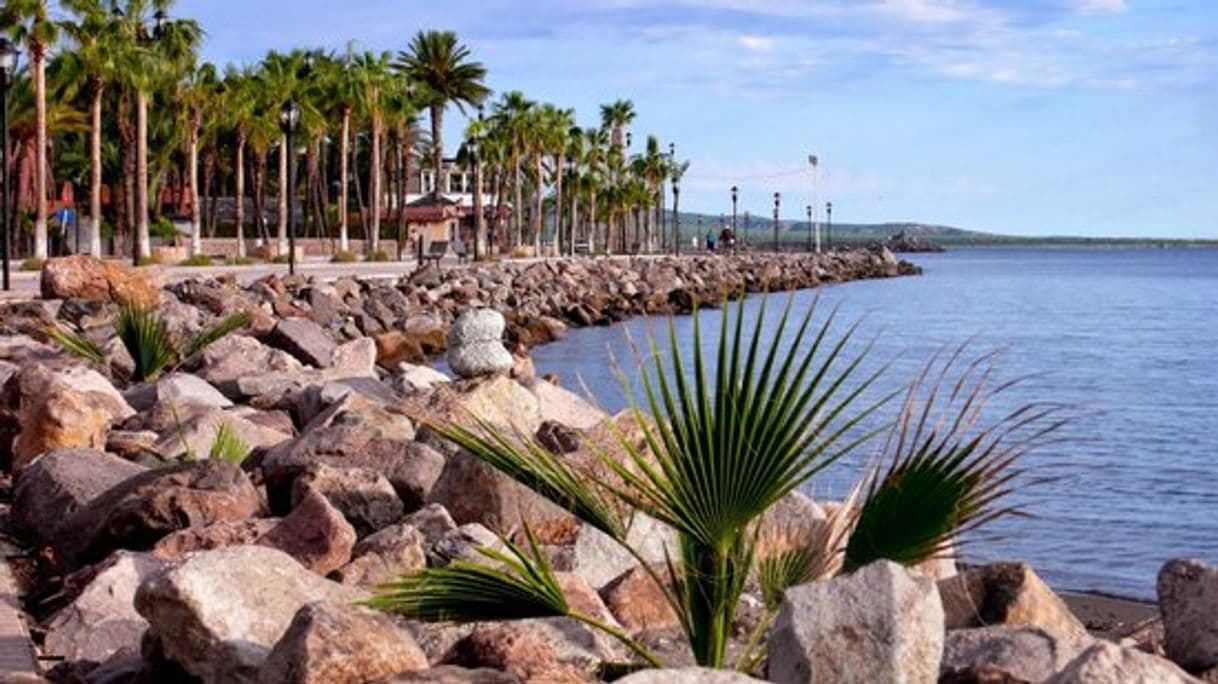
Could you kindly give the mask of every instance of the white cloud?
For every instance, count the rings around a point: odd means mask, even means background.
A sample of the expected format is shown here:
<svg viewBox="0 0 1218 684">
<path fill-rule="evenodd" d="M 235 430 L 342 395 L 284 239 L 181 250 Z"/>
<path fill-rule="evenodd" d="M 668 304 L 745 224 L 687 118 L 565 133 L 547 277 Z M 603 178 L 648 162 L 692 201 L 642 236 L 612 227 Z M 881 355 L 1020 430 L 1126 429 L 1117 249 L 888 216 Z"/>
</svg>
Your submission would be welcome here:
<svg viewBox="0 0 1218 684">
<path fill-rule="evenodd" d="M 747 34 L 738 36 L 737 41 L 743 48 L 752 52 L 769 52 L 774 48 L 775 42 L 774 38 L 768 36 L 754 35 Z"/>
<path fill-rule="evenodd" d="M 1072 10 L 1081 14 L 1095 14 L 1122 13 L 1127 10 L 1127 5 L 1126 0 L 1069 0 L 1068 4 Z"/>
</svg>

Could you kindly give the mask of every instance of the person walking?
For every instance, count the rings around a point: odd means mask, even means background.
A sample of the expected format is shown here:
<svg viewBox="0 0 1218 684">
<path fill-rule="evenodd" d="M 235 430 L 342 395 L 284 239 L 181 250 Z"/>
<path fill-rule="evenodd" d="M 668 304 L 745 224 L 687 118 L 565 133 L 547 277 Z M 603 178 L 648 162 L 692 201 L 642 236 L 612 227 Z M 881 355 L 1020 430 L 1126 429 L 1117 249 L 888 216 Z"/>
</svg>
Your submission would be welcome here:
<svg viewBox="0 0 1218 684">
<path fill-rule="evenodd" d="M 715 241 L 715 237 L 713 231 L 708 231 L 705 238 L 706 242 L 706 250 L 709 252 L 714 252 L 716 244 Z"/>
</svg>

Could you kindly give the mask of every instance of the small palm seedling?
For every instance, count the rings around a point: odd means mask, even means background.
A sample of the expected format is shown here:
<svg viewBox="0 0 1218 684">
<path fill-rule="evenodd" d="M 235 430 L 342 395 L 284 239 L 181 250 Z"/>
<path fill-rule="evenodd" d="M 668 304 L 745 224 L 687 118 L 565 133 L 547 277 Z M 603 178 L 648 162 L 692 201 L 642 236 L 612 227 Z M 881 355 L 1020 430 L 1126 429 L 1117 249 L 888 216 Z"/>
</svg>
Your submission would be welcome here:
<svg viewBox="0 0 1218 684">
<path fill-rule="evenodd" d="M 985 384 L 970 384 L 986 365 L 978 363 L 947 391 L 958 404 L 933 423 L 935 399 L 920 404 L 913 389 L 898 420 L 884 424 L 876 414 L 902 391 L 886 393 L 876 386 L 886 368 L 866 370 L 870 345 L 852 352 L 857 324 L 836 335 L 833 315 L 814 326 L 814 309 L 792 326 L 789 303 L 770 336 L 765 334 L 765 304 L 746 337 L 743 305 L 723 315 L 711 383 L 696 311 L 693 317 L 692 367 L 687 367 L 673 325 L 664 355 L 653 337 L 643 377 L 643 401 L 631 408 L 643 434 L 643 446 L 621 436 L 619 456 L 601 452 L 599 461 L 614 477 L 597 477 L 553 455 L 531 439 L 476 420 L 468 427 L 451 423 L 435 426 L 440 434 L 615 540 L 638 560 L 677 615 L 699 665 L 722 668 L 735 613 L 747 579 L 756 572 L 771 610 L 776 608 L 786 587 L 850 571 L 880 557 L 915 565 L 943 552 L 950 538 L 1012 511 L 1000 504 L 1017 472 L 1012 467 L 1020 454 L 1053 428 L 1036 429 L 1048 413 L 1023 409 L 991 428 L 978 429 Z M 553 595 L 555 585 L 542 554 L 519 553 L 498 568 L 466 564 L 421 570 L 381 589 L 371 605 L 420 620 L 477 620 L 567 615 L 601 629 Z M 845 505 L 815 530 L 787 530 L 782 544 L 760 533 L 765 511 L 823 469 L 887 431 L 888 469 L 865 478 Z M 653 569 L 625 539 L 631 511 L 654 517 L 676 531 L 677 543 L 662 570 Z M 760 629 L 736 666 L 749 669 L 759 662 Z M 605 628 L 652 665 L 656 658 L 627 636 Z M 1010 439 L 1030 430 L 1034 436 L 1011 447 Z"/>
<path fill-rule="evenodd" d="M 133 360 L 133 367 L 130 380 L 137 383 L 154 380 L 164 373 L 196 359 L 207 347 L 248 324 L 250 320 L 249 312 L 240 312 L 226 317 L 213 326 L 186 340 L 179 340 L 172 333 L 167 322 L 152 309 L 135 305 L 122 305 L 114 319 L 114 327 L 118 337 Z M 67 351 L 100 365 L 106 363 L 106 353 L 84 335 L 56 327 L 47 329 L 47 335 Z"/>
</svg>

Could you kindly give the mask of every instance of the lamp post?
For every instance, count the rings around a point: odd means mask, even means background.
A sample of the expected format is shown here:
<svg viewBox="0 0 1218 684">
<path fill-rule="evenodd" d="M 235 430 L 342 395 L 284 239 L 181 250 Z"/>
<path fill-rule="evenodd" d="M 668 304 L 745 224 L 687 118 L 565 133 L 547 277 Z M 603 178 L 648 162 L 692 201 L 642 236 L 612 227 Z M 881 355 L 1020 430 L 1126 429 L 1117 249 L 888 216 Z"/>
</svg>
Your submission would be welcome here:
<svg viewBox="0 0 1218 684">
<path fill-rule="evenodd" d="M 773 217 L 774 221 L 774 248 L 776 252 L 780 252 L 779 241 L 779 222 L 780 200 L 780 192 L 774 192 L 774 213 Z"/>
<path fill-rule="evenodd" d="M 831 251 L 833 249 L 832 228 L 832 215 L 833 205 L 831 201 L 826 203 L 827 216 L 828 247 Z"/>
<path fill-rule="evenodd" d="M 808 220 L 808 247 L 809 251 L 812 251 L 813 216 L 813 207 L 810 203 L 806 208 Z"/>
<path fill-rule="evenodd" d="M 7 38 L 0 36 L 0 132 L 0 180 L 3 184 L 0 188 L 0 223 L 3 227 L 0 243 L 0 261 L 2 261 L 2 283 L 4 292 L 10 290 L 10 253 L 11 235 L 8 206 L 9 198 L 8 152 L 9 142 L 8 119 L 8 92 L 11 79 L 15 75 L 19 54 L 19 50 Z"/>
<path fill-rule="evenodd" d="M 731 228 L 734 235 L 737 229 L 737 207 L 739 191 L 738 186 L 732 186 L 731 190 L 732 208 L 732 217 Z"/>
<path fill-rule="evenodd" d="M 673 214 L 675 255 L 680 257 L 680 228 L 679 207 L 680 179 L 674 168 L 674 172 L 671 179 L 673 198 Z"/>
<path fill-rule="evenodd" d="M 675 143 L 670 142 L 668 148 L 668 156 L 669 168 L 675 172 L 676 167 L 675 148 Z M 673 237 L 674 245 L 678 245 L 674 248 L 679 255 L 679 236 L 675 230 L 673 232 Z M 662 233 L 665 228 L 662 224 Z M 666 212 L 661 211 L 662 215 Z"/>
<path fill-rule="evenodd" d="M 484 218 L 482 212 L 480 151 L 480 135 L 474 135 L 467 143 L 471 158 L 473 169 L 473 196 L 472 201 L 474 216 L 473 257 L 474 263 L 479 260 L 479 243 L 484 227 Z M 401 210 L 405 210 L 404 205 Z"/>
<path fill-rule="evenodd" d="M 812 168 L 812 203 L 813 207 L 817 207 L 817 173 L 819 162 L 818 156 L 814 154 L 810 154 L 808 158 L 810 164 Z M 819 227 L 819 223 L 816 219 L 812 219 L 815 227 L 809 231 L 815 234 L 815 253 L 821 253 L 821 243 Z"/>
<path fill-rule="evenodd" d="M 299 105 L 294 98 L 290 98 L 282 105 L 280 113 L 280 122 L 281 130 L 284 134 L 287 151 L 287 178 L 280 181 L 287 184 L 287 200 L 286 213 L 289 243 L 288 252 L 289 275 L 295 275 L 296 262 L 294 209 L 295 197 L 294 189 L 295 167 L 295 151 L 293 139 L 300 122 L 301 110 Z"/>
</svg>

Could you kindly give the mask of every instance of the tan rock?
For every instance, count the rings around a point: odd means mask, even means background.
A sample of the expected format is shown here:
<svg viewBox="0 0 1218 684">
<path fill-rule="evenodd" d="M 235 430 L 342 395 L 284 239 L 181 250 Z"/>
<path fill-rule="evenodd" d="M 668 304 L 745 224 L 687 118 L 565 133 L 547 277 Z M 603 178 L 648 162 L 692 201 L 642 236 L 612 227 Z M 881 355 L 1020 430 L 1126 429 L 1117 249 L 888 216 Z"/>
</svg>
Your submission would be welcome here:
<svg viewBox="0 0 1218 684">
<path fill-rule="evenodd" d="M 604 662 L 611 662 L 625 655 L 604 635 L 568 618 L 517 620 L 510 623 L 490 623 L 477 625 L 471 634 L 453 648 L 448 663 L 472 667 L 486 667 L 504 671 L 528 681 L 596 681 L 596 671 Z"/>
<path fill-rule="evenodd" d="M 352 551 L 352 560 L 334 573 L 333 578 L 345 584 L 373 586 L 388 582 L 396 577 L 421 569 L 427 565 L 425 547 L 426 539 L 422 533 L 412 525 L 402 524 L 385 528 L 361 540 Z"/>
<path fill-rule="evenodd" d="M 321 575 L 326 575 L 342 567 L 349 562 L 356 539 L 356 532 L 339 511 L 319 492 L 308 490 L 289 515 L 260 539 L 257 544 L 279 549 L 290 555 L 307 568 Z"/>
<path fill-rule="evenodd" d="M 1021 563 L 998 563 L 974 568 L 956 577 L 940 581 L 938 586 L 943 602 L 947 629 L 955 629 L 996 625 L 1022 625 L 1040 628 L 1058 637 L 1084 638 L 1087 634 L 1085 627 L 1073 614 L 1062 600 L 1044 583 L 1028 565 Z"/>
<path fill-rule="evenodd" d="M 283 637 L 278 641 L 262 666 L 258 680 L 260 684 L 362 684 L 395 674 L 428 668 L 428 661 L 410 634 L 399 627 L 386 615 L 366 608 L 336 603 L 320 602 L 304 606 L 297 612 Z"/>
<path fill-rule="evenodd" d="M 636 566 L 605 586 L 600 593 L 610 611 L 627 630 L 634 634 L 649 631 L 667 630 L 680 627 L 679 619 L 665 595 L 663 590 L 641 566 Z M 661 579 L 667 578 L 667 569 L 657 565 L 652 568 Z"/>
<path fill-rule="evenodd" d="M 61 448 L 80 448 L 105 450 L 107 432 L 111 423 L 133 415 L 134 411 L 108 381 L 96 371 L 81 367 L 71 367 L 57 371 L 43 366 L 30 366 L 17 379 L 17 419 L 20 431 L 13 445 L 13 471 L 18 474 L 36 457 L 46 452 Z"/>
<path fill-rule="evenodd" d="M 82 254 L 47 260 L 42 269 L 40 283 L 42 299 L 82 299 L 87 301 L 125 303 L 147 307 L 155 307 L 160 301 L 162 270 L 154 267 L 134 269 L 114 261 L 103 261 Z"/>
<path fill-rule="evenodd" d="M 191 552 L 220 549 L 235 546 L 254 544 L 279 524 L 280 518 L 256 518 L 246 520 L 224 521 L 200 527 L 192 527 L 177 531 L 161 539 L 153 548 L 152 553 L 158 557 L 169 560 L 177 560 Z"/>
<path fill-rule="evenodd" d="M 1060 672 L 1046 681 L 1046 684 L 1196 684 L 1198 681 L 1169 661 L 1134 649 L 1123 648 L 1105 641 L 1097 641 Z"/>
</svg>

